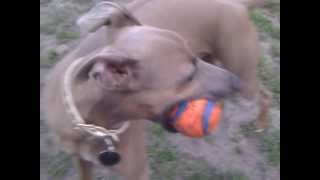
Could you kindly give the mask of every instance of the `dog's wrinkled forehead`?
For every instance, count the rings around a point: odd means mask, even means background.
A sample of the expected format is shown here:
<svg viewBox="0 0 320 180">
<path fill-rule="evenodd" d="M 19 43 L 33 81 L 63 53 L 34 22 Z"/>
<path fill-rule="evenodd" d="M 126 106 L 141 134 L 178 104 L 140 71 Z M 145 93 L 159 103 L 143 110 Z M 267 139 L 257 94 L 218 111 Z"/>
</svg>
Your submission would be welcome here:
<svg viewBox="0 0 320 180">
<path fill-rule="evenodd" d="M 156 28 L 148 26 L 137 26 L 133 27 L 127 28 L 120 33 L 118 35 L 112 46 L 122 49 L 127 49 L 125 50 L 137 54 L 141 54 L 146 55 L 150 54 L 152 56 L 167 57 L 165 56 L 176 54 L 181 54 L 191 55 L 192 54 L 184 39 L 177 34 L 171 31 Z"/>
<path fill-rule="evenodd" d="M 80 18 L 77 23 L 80 27 L 82 32 L 86 34 L 92 32 L 94 32 L 98 29 L 103 26 L 107 27 L 108 38 L 110 38 L 110 43 L 117 38 L 121 48 L 124 48 L 124 46 L 131 48 L 137 48 L 133 51 L 138 52 L 142 48 L 144 49 L 144 53 L 147 53 L 146 49 L 150 49 L 149 53 L 150 52 L 157 48 L 160 50 L 160 48 L 164 49 L 166 47 L 180 51 L 185 51 L 187 46 L 182 37 L 175 33 L 170 31 L 153 27 L 142 25 L 124 6 L 114 3 L 106 1 L 99 3 L 95 6 L 87 13 Z"/>
<path fill-rule="evenodd" d="M 119 4 L 104 1 L 99 3 L 95 6 L 88 12 L 86 13 L 78 19 L 77 24 L 80 28 L 81 32 L 84 34 L 96 31 L 98 29 L 102 26 L 106 25 L 110 25 L 113 24 L 113 26 L 124 26 L 124 25 L 129 23 L 139 25 L 141 25 L 139 21 L 123 6 Z"/>
<path fill-rule="evenodd" d="M 84 33 L 88 33 L 94 31 L 101 26 L 107 22 L 107 20 L 111 15 L 114 10 L 114 8 L 110 8 L 110 6 L 106 4 L 99 4 L 94 7 L 88 12 L 82 16 L 78 19 L 77 24 L 80 28 L 83 34 Z"/>
</svg>

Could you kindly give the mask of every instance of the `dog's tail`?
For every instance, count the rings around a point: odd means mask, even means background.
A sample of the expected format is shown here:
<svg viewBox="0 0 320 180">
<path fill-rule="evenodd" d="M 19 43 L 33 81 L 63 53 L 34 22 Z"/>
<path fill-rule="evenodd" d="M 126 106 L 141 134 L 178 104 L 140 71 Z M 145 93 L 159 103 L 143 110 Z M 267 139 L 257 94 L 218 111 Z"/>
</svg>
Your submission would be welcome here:
<svg viewBox="0 0 320 180">
<path fill-rule="evenodd" d="M 229 0 L 236 3 L 239 3 L 245 6 L 250 9 L 253 8 L 257 7 L 261 7 L 261 6 L 265 5 L 265 4 L 267 0 Z"/>
</svg>

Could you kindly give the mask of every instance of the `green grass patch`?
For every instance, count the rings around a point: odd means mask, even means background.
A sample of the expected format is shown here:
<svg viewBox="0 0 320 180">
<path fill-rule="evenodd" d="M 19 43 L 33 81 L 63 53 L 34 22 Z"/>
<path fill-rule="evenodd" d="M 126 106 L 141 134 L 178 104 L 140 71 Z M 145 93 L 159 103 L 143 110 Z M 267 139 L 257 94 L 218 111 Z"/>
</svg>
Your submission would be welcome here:
<svg viewBox="0 0 320 180">
<path fill-rule="evenodd" d="M 208 135 L 204 136 L 202 139 L 207 143 L 213 145 L 214 144 L 214 140 L 212 136 Z"/>
<path fill-rule="evenodd" d="M 70 24 L 66 22 L 65 21 L 62 17 L 58 16 L 55 17 L 50 18 L 52 17 L 42 18 L 46 20 L 44 20 L 40 22 L 40 32 L 48 35 L 52 35 L 56 37 L 59 41 L 61 43 L 65 43 L 71 40 L 75 39 L 79 37 L 79 33 L 72 30 L 72 28 Z"/>
<path fill-rule="evenodd" d="M 114 172 L 110 172 L 106 177 L 106 174 L 105 173 L 101 173 L 101 175 L 99 174 L 98 176 L 97 174 L 95 175 L 96 179 L 93 180 L 121 180 L 121 178 L 119 174 L 114 174 Z"/>
<path fill-rule="evenodd" d="M 40 57 L 40 65 L 43 66 L 51 66 L 55 64 L 60 56 L 53 50 L 49 50 L 46 55 Z"/>
<path fill-rule="evenodd" d="M 56 33 L 58 29 L 62 25 L 65 20 L 64 16 L 53 14 L 49 16 L 43 16 L 40 21 L 40 32 L 43 33 L 50 35 L 52 35 Z"/>
<path fill-rule="evenodd" d="M 280 39 L 280 27 L 277 26 L 272 23 L 263 13 L 258 10 L 252 10 L 251 12 L 250 10 L 250 15 L 251 19 L 258 29 L 258 30 L 267 34 L 273 38 L 278 39 Z"/>
<path fill-rule="evenodd" d="M 71 157 L 63 152 L 60 152 L 55 155 L 49 158 L 49 163 L 47 172 L 50 177 L 57 180 L 62 178 L 68 171 L 72 166 L 72 164 Z"/>
<path fill-rule="evenodd" d="M 40 32 L 43 33 L 50 35 L 54 34 L 56 32 L 56 28 L 57 27 L 48 25 L 45 23 L 40 23 Z"/>
<path fill-rule="evenodd" d="M 171 179 L 177 175 L 177 172 L 175 168 L 178 166 L 180 157 L 178 157 L 178 153 L 177 152 L 173 146 L 169 144 L 168 140 L 166 138 L 166 132 L 165 131 L 160 125 L 156 124 L 152 124 L 152 125 L 148 130 L 150 131 L 148 131 L 150 135 L 148 136 L 151 140 L 151 145 L 149 145 L 147 149 L 148 153 L 149 161 L 151 169 L 151 179 L 158 180 L 164 180 Z"/>
<path fill-rule="evenodd" d="M 75 11 L 76 9 L 70 7 L 62 8 L 58 6 L 53 5 L 48 8 L 48 12 L 44 15 L 41 16 L 40 23 L 40 32 L 48 35 L 52 35 L 54 36 L 62 43 L 75 39 L 79 37 L 79 33 L 73 31 L 73 27 L 75 26 Z"/>
<path fill-rule="evenodd" d="M 280 15 L 280 0 L 267 0 L 269 1 L 265 1 L 267 2 L 265 3 L 263 8 L 268 10 L 269 11 L 273 14 L 279 17 Z"/>
<path fill-rule="evenodd" d="M 159 125 L 154 123 L 155 124 L 151 124 L 153 125 L 148 129 L 150 133 L 156 137 L 161 138 L 165 138 L 166 134 L 167 133 L 165 129 Z"/>
<path fill-rule="evenodd" d="M 159 163 L 170 162 L 178 160 L 178 156 L 174 149 L 174 148 L 167 146 L 169 147 L 162 147 L 155 145 L 157 146 L 152 146 L 148 148 L 148 152 L 149 156 L 152 160 L 154 160 Z"/>
<path fill-rule="evenodd" d="M 231 141 L 235 143 L 238 143 L 240 141 L 240 137 L 238 136 L 234 136 L 230 138 Z"/>
<path fill-rule="evenodd" d="M 239 146 L 235 146 L 234 150 L 236 154 L 241 155 L 245 154 L 244 153 L 241 147 Z"/>
<path fill-rule="evenodd" d="M 198 161 L 191 161 L 187 163 L 186 164 L 193 168 L 188 169 L 184 175 L 182 175 L 182 179 L 187 180 L 249 180 L 248 176 L 246 175 L 242 172 L 237 170 L 233 170 L 223 171 L 212 168 L 204 161 L 196 160 Z"/>
<path fill-rule="evenodd" d="M 262 138 L 262 151 L 269 163 L 274 166 L 279 166 L 280 164 L 280 130 L 278 129 L 276 129 L 267 134 Z"/>
<path fill-rule="evenodd" d="M 271 60 L 266 57 L 267 56 L 262 56 L 258 64 L 258 77 L 267 88 L 268 90 L 272 92 L 273 97 L 273 101 L 276 105 L 280 105 L 280 74 L 274 70 L 273 69 Z"/>
<path fill-rule="evenodd" d="M 233 170 L 225 171 L 221 171 L 211 167 L 203 160 L 189 158 L 182 155 L 181 153 L 177 152 L 175 148 L 171 147 L 164 148 L 158 147 L 153 148 L 149 147 L 149 159 L 151 167 L 151 179 L 158 180 L 172 180 L 178 177 L 187 180 L 200 180 L 198 179 L 205 180 L 248 180 L 249 178 L 243 173 L 239 171 Z"/>
<path fill-rule="evenodd" d="M 240 126 L 240 130 L 241 134 L 242 134 L 246 137 L 249 137 L 255 134 L 256 127 L 255 126 L 254 121 L 249 121 L 251 122 L 241 124 Z"/>
<path fill-rule="evenodd" d="M 172 146 L 168 140 L 166 134 L 167 133 L 161 126 L 154 124 L 149 129 L 149 137 L 152 143 L 148 147 L 148 153 L 149 161 L 151 169 L 151 180 L 173 180 L 178 177 L 184 180 L 244 180 L 248 180 L 247 176 L 239 171 L 234 170 L 226 171 L 222 171 L 212 168 L 205 160 L 192 158 L 191 156 L 177 151 L 176 147 Z"/>
<path fill-rule="evenodd" d="M 179 160 L 180 158 L 174 148 L 173 148 L 169 146 L 164 147 L 158 146 L 152 146 L 148 148 L 148 153 L 149 161 L 151 169 L 151 179 L 165 180 L 170 179 L 178 175 L 178 171 L 177 171 L 176 167 L 179 166 Z"/>
<path fill-rule="evenodd" d="M 71 40 L 73 40 L 79 38 L 79 33 L 77 32 L 65 30 L 59 30 L 58 32 L 57 30 L 56 37 L 59 41 L 61 43 L 66 43 Z"/>
<path fill-rule="evenodd" d="M 271 44 L 271 53 L 273 57 L 280 57 L 280 42 L 278 41 L 273 41 Z"/>
</svg>

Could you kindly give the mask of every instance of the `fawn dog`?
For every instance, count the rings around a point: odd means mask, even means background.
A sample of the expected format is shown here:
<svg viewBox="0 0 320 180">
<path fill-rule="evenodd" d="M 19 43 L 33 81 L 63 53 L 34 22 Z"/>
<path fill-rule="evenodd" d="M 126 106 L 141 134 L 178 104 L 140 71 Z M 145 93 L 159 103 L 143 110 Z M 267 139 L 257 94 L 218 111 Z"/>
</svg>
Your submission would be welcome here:
<svg viewBox="0 0 320 180">
<path fill-rule="evenodd" d="M 80 44 L 57 64 L 49 74 L 44 91 L 44 109 L 48 120 L 48 124 L 57 141 L 64 149 L 73 156 L 78 169 L 81 180 L 91 180 L 91 170 L 93 165 L 102 166 L 107 166 L 120 172 L 124 180 L 149 180 L 149 173 L 146 152 L 144 144 L 144 118 L 161 124 L 169 129 L 165 122 L 169 109 L 181 101 L 196 98 L 221 99 L 237 91 L 244 97 L 250 100 L 256 100 L 260 108 L 259 119 L 257 125 L 258 130 L 263 130 L 266 126 L 266 116 L 268 104 L 268 97 L 260 87 L 256 77 L 256 68 L 259 55 L 259 50 L 255 30 L 249 20 L 246 7 L 239 3 L 233 1 L 219 0 L 199 0 L 195 1 L 173 0 L 137 0 L 124 6 L 109 2 L 100 2 L 78 20 L 78 24 L 85 35 Z M 125 123 L 130 122 L 121 133 L 116 134 L 118 141 L 112 138 L 93 137 L 74 128 L 78 124 L 73 120 L 78 118 L 82 119 L 84 124 L 89 124 L 109 129 L 122 129 Z M 105 157 L 100 155 L 106 149 L 120 155 L 122 161 L 118 162 L 119 156 Z M 65 83 L 67 78 L 72 79 L 71 83 Z M 219 62 L 223 68 L 216 66 Z M 67 73 L 72 65 L 73 70 Z M 74 99 L 70 101 L 70 93 Z M 66 86 L 70 91 L 65 90 Z"/>
</svg>

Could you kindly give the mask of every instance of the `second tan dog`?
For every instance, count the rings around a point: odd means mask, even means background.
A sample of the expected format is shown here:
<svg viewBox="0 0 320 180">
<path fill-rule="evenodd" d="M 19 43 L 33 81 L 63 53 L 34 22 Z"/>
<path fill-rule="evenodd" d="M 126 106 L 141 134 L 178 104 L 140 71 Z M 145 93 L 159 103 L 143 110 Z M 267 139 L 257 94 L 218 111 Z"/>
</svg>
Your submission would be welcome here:
<svg viewBox="0 0 320 180">
<path fill-rule="evenodd" d="M 91 139 L 73 129 L 74 125 L 64 105 L 63 80 L 67 69 L 76 59 L 90 60 L 91 64 L 79 64 L 77 73 L 73 74 L 74 82 L 72 89 L 76 106 L 87 124 L 94 124 L 109 129 L 119 128 L 126 120 L 131 122 L 130 127 L 120 135 L 120 142 L 115 143 L 115 147 L 123 159 L 112 168 L 119 171 L 125 180 L 149 180 L 148 166 L 144 142 L 144 121 L 139 119 L 148 119 L 165 125 L 168 109 L 182 100 L 203 97 L 216 100 L 223 98 L 239 90 L 244 97 L 253 100 L 257 99 L 260 106 L 260 129 L 265 128 L 265 117 L 268 102 L 266 96 L 260 96 L 256 75 L 256 67 L 259 53 L 255 31 L 248 19 L 246 8 L 239 4 L 216 0 L 189 1 L 179 0 L 159 0 L 143 1 L 137 0 L 127 6 L 132 15 L 123 8 L 107 3 L 100 3 L 79 20 L 79 24 L 85 34 L 89 32 L 78 47 L 57 64 L 50 74 L 44 92 L 45 101 L 44 105 L 49 127 L 62 147 L 73 156 L 79 171 L 81 180 L 91 180 L 91 171 L 92 165 L 103 166 L 102 162 L 96 156 L 107 146 L 99 139 Z M 218 60 L 227 71 L 213 65 Z M 241 79 L 241 87 L 238 79 L 235 74 Z"/>
</svg>

